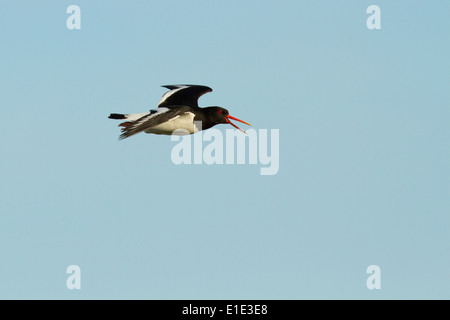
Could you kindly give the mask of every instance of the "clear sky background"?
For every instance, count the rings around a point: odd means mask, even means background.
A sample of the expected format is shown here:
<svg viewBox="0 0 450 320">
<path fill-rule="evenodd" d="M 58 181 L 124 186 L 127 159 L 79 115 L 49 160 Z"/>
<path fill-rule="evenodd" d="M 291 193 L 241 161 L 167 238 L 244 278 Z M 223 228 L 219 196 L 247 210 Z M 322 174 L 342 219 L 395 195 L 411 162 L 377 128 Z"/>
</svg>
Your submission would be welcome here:
<svg viewBox="0 0 450 320">
<path fill-rule="evenodd" d="M 2 115 L 0 202 L 0 299 L 13 299 L 417 299 L 450 299 L 450 31 L 450 1 L 80 1 L 5 1 L 0 1 L 0 103 Z M 215 89 L 200 99 L 200 106 L 220 105 L 258 129 L 280 129 L 280 167 L 277 176 L 260 176 L 260 165 L 174 165 L 169 157 L 175 144 L 169 137 L 141 134 L 119 142 L 117 122 L 106 118 L 110 112 L 143 112 L 155 107 L 165 90 L 161 84 L 198 83 Z M 66 267 L 73 264 L 81 267 L 81 290 L 66 289 Z M 81 30 L 66 29 L 67 9 L 72 3 L 81 7 Z M 381 7 L 381 30 L 366 29 L 367 7 L 374 4 Z M 381 290 L 369 290 L 366 286 L 368 265 L 381 267 Z M 220 125 L 222 132 L 231 126 Z"/>
</svg>

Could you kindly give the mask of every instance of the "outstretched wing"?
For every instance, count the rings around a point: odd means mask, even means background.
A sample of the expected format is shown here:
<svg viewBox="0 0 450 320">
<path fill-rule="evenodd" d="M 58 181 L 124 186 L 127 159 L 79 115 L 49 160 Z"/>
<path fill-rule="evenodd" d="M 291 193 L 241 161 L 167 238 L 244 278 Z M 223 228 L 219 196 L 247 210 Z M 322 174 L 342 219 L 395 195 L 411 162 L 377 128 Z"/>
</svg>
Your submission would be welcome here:
<svg viewBox="0 0 450 320">
<path fill-rule="evenodd" d="M 170 120 L 171 119 L 184 114 L 188 111 L 188 107 L 181 107 L 176 109 L 162 108 L 158 108 L 157 110 L 153 110 L 148 114 L 132 122 L 121 130 L 124 132 L 120 135 L 119 140 L 124 139 L 141 132 Z"/>
<path fill-rule="evenodd" d="M 162 97 L 158 105 L 158 108 L 169 108 L 184 105 L 182 106 L 198 107 L 198 101 L 199 97 L 208 92 L 212 92 L 212 89 L 206 86 L 196 85 L 165 85 L 161 87 L 164 87 L 170 89 L 170 91 L 166 92 Z"/>
</svg>

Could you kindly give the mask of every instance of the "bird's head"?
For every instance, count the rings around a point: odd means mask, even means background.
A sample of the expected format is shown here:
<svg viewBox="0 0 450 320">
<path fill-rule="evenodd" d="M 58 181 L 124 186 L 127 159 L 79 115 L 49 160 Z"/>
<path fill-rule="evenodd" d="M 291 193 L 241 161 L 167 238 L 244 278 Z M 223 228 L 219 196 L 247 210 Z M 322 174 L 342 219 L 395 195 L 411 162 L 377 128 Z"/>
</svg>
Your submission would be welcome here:
<svg viewBox="0 0 450 320">
<path fill-rule="evenodd" d="M 244 131 L 230 121 L 231 120 L 233 120 L 238 121 L 247 125 L 251 126 L 250 124 L 244 121 L 234 117 L 232 117 L 229 113 L 227 109 L 220 107 L 209 107 L 208 109 L 210 116 L 211 117 L 215 119 L 216 124 L 223 124 L 227 123 L 233 126 L 239 130 L 245 133 L 245 131 Z"/>
</svg>

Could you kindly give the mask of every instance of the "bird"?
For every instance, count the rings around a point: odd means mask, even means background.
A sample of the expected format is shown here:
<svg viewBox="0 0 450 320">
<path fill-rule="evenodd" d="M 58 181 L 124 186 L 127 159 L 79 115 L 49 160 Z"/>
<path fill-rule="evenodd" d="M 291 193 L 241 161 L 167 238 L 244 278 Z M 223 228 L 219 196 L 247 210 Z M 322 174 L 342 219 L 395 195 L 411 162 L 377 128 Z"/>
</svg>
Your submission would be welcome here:
<svg viewBox="0 0 450 320">
<path fill-rule="evenodd" d="M 193 134 L 210 128 L 218 124 L 230 124 L 239 130 L 245 133 L 242 129 L 235 125 L 229 120 L 234 120 L 245 124 L 251 126 L 249 123 L 231 116 L 227 109 L 218 106 L 198 107 L 198 99 L 204 94 L 213 91 L 210 87 L 202 85 L 184 85 L 163 85 L 162 87 L 169 89 L 162 97 L 158 104 L 157 109 L 142 113 L 128 114 L 111 113 L 108 119 L 125 120 L 118 125 L 122 128 L 122 133 L 119 137 L 120 140 L 130 137 L 141 132 L 150 134 L 167 135 L 184 135 Z"/>
</svg>

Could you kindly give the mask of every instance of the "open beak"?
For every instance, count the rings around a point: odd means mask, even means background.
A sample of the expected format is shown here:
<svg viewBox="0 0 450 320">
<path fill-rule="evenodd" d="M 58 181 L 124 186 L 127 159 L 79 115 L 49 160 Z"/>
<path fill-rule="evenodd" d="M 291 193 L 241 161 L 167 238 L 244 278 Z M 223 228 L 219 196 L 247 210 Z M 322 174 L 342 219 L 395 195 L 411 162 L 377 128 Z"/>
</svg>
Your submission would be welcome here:
<svg viewBox="0 0 450 320">
<path fill-rule="evenodd" d="M 247 125 L 251 126 L 250 124 L 242 120 L 236 118 L 229 115 L 228 114 L 225 118 L 226 121 L 233 126 L 244 133 L 246 132 L 244 131 L 234 124 L 228 119 L 231 119 L 237 121 L 238 121 Z"/>
</svg>

